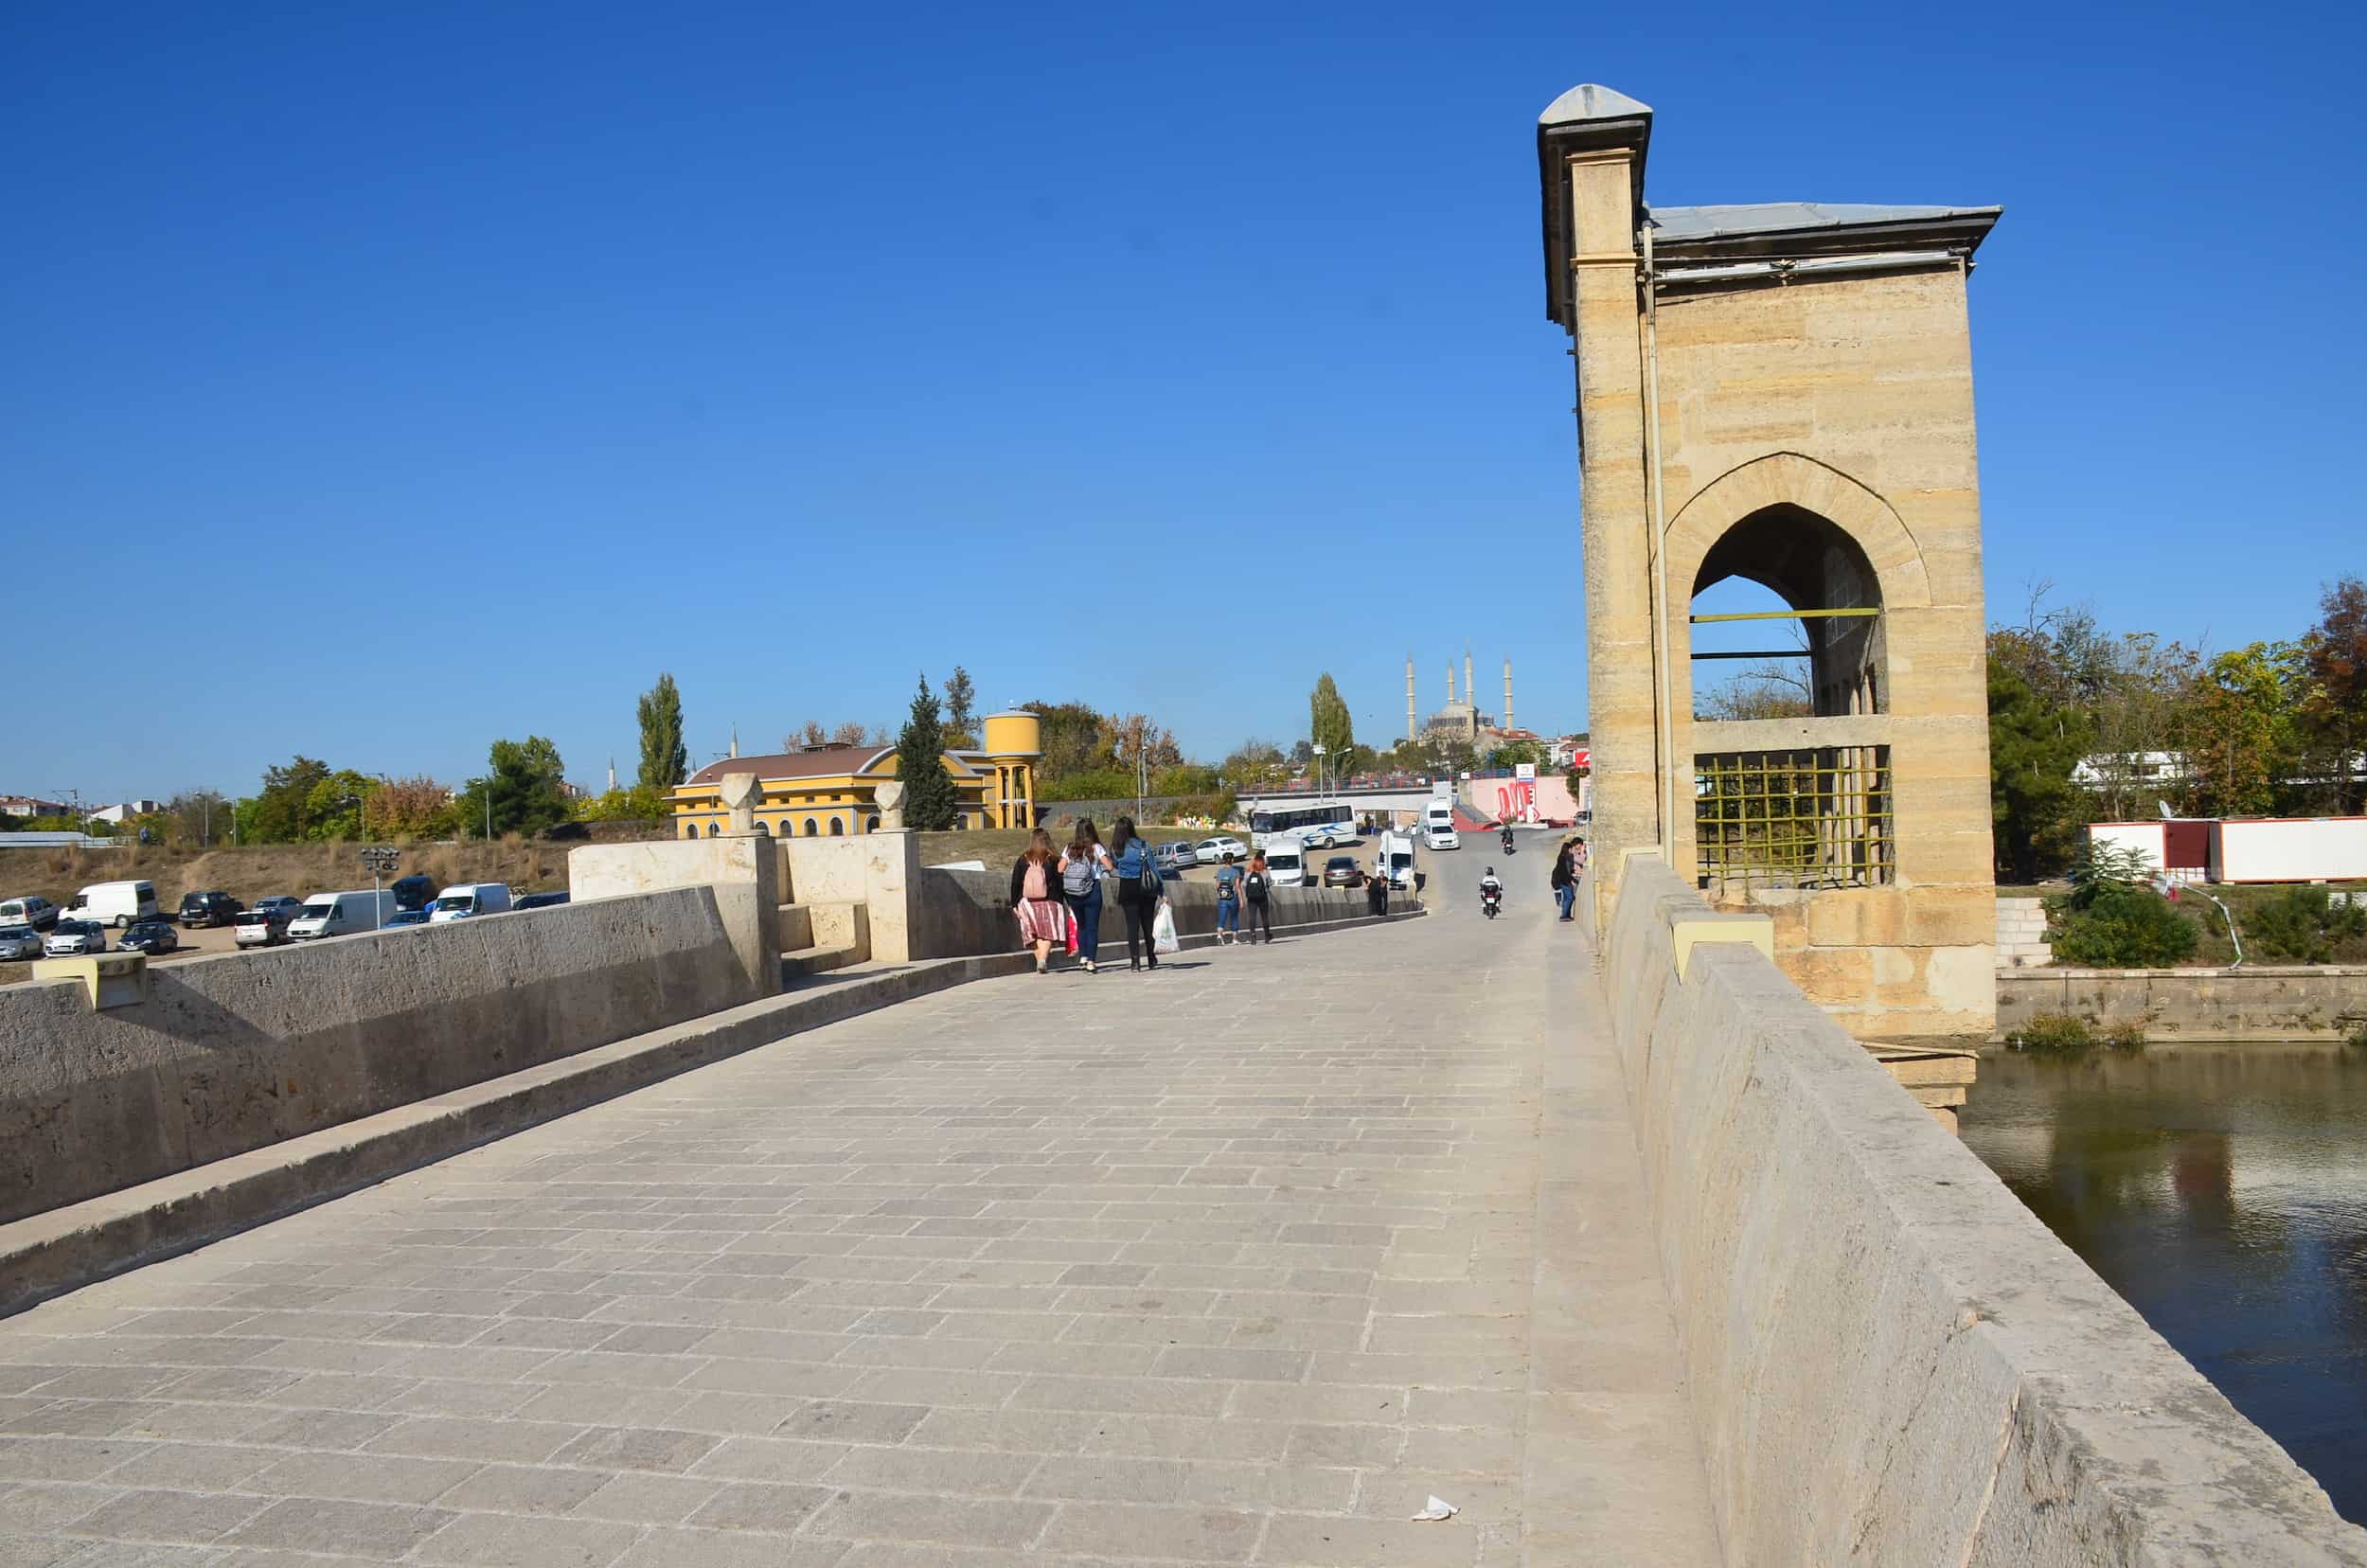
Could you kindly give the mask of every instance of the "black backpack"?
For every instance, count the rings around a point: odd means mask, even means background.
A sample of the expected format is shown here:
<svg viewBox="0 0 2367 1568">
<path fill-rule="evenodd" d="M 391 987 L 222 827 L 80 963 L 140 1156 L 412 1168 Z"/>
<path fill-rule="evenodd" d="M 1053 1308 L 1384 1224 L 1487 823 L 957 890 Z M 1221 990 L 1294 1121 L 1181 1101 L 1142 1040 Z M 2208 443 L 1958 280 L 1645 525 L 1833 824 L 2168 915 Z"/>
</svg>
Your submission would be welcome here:
<svg viewBox="0 0 2367 1568">
<path fill-rule="evenodd" d="M 1267 901 L 1267 880 L 1262 873 L 1252 871 L 1247 876 L 1244 882 L 1247 899 L 1254 903 L 1262 904 Z"/>
</svg>

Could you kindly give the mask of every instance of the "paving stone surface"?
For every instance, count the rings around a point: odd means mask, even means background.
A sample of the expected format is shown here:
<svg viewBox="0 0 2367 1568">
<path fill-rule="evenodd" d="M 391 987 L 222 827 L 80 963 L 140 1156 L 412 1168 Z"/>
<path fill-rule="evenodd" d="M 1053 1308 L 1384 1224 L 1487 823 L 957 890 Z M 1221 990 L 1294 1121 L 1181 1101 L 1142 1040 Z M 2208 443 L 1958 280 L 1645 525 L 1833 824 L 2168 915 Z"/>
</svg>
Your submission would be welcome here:
<svg viewBox="0 0 2367 1568">
<path fill-rule="evenodd" d="M 975 984 L 797 1037 L 0 1321 L 0 1568 L 366 1563 L 869 1568 L 874 1565 L 1712 1563 L 1718 1557 L 1617 1076 L 1573 928 L 1552 922 L 1541 854 L 1493 925 L 1457 893 L 1482 867 L 1472 852 L 1435 858 L 1432 919 L 1169 959 L 1157 975 L 1034 975 Z M 1409 1521 L 1433 1492 L 1462 1510 L 1440 1524 Z"/>
</svg>

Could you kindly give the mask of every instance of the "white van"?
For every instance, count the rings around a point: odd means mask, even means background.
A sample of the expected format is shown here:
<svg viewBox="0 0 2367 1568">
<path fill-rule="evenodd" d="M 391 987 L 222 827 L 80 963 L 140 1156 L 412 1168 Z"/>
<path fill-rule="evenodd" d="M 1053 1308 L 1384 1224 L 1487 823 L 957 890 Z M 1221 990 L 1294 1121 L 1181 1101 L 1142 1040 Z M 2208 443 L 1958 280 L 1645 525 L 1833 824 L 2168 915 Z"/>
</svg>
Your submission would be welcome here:
<svg viewBox="0 0 2367 1568">
<path fill-rule="evenodd" d="M 1297 887 L 1305 884 L 1304 848 L 1299 843 L 1277 840 L 1269 845 L 1265 852 L 1269 878 L 1273 885 L 1281 887 Z"/>
<path fill-rule="evenodd" d="M 65 918 L 95 921 L 108 925 L 128 926 L 139 920 L 159 918 L 159 908 L 153 884 L 145 881 L 119 881 L 88 885 L 76 893 L 64 912 Z"/>
<path fill-rule="evenodd" d="M 1436 850 L 1456 850 L 1460 848 L 1460 835 L 1450 815 L 1443 819 L 1433 816 L 1426 818 L 1422 840 L 1424 847 Z"/>
<path fill-rule="evenodd" d="M 1415 840 L 1412 833 L 1384 831 L 1380 837 L 1376 862 L 1376 872 L 1397 888 L 1409 888 L 1413 886 L 1415 870 Z"/>
<path fill-rule="evenodd" d="M 0 927 L 26 926 L 36 932 L 45 932 L 54 926 L 59 918 L 59 911 L 49 900 L 37 895 L 0 900 Z"/>
<path fill-rule="evenodd" d="M 444 923 L 471 917 L 507 912 L 512 908 L 511 890 L 506 883 L 462 883 L 445 887 L 429 906 L 429 923 Z"/>
<path fill-rule="evenodd" d="M 287 935 L 291 939 L 303 940 L 371 932 L 382 929 L 397 909 L 394 892 L 383 889 L 375 893 L 368 890 L 315 894 L 307 899 L 299 913 L 287 926 Z"/>
</svg>

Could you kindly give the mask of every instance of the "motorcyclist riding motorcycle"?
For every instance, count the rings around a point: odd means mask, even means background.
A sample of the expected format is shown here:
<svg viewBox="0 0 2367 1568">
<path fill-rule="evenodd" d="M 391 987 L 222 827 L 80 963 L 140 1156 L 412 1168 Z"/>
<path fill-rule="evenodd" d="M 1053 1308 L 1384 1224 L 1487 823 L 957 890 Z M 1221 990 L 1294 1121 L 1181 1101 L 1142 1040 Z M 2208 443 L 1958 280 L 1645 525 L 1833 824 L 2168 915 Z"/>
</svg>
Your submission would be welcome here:
<svg viewBox="0 0 2367 1568">
<path fill-rule="evenodd" d="M 1503 894 L 1503 885 L 1490 865 L 1486 870 L 1480 884 L 1484 914 L 1492 920 L 1498 913 Z"/>
<path fill-rule="evenodd" d="M 1515 847 L 1512 828 L 1507 824 L 1501 829 L 1501 840 L 1504 852 L 1509 855 L 1515 852 Z"/>
</svg>

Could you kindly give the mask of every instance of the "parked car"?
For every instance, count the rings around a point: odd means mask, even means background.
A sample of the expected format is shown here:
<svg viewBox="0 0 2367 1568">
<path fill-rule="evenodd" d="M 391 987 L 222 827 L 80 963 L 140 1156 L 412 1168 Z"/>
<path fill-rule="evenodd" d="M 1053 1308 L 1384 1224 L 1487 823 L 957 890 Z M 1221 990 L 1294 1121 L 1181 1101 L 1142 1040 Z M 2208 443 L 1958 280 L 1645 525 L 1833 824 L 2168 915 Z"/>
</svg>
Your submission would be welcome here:
<svg viewBox="0 0 2367 1568">
<path fill-rule="evenodd" d="M 27 924 L 0 926 L 0 960 L 12 960 L 36 958 L 43 955 L 42 935 Z"/>
<path fill-rule="evenodd" d="M 425 908 L 399 909 L 387 918 L 382 929 L 390 930 L 411 928 L 423 928 L 430 923 L 429 913 Z"/>
<path fill-rule="evenodd" d="M 62 957 L 104 953 L 107 949 L 105 926 L 98 921 L 81 919 L 60 919 L 44 940 L 43 954 L 47 957 Z"/>
<path fill-rule="evenodd" d="M 1157 846 L 1154 852 L 1155 864 L 1163 871 L 1182 871 L 1198 864 L 1198 853 L 1189 842 L 1177 841 Z"/>
<path fill-rule="evenodd" d="M 392 893 L 383 890 L 363 890 L 317 894 L 307 900 L 297 917 L 289 923 L 287 935 L 294 940 L 306 940 L 374 932 L 382 928 L 384 920 L 395 913 Z"/>
<path fill-rule="evenodd" d="M 292 896 L 274 895 L 256 900 L 251 911 L 279 915 L 283 921 L 293 919 L 302 907 L 302 900 Z"/>
<path fill-rule="evenodd" d="M 58 908 L 48 900 L 35 895 L 0 901 L 0 926 L 26 926 L 37 932 L 44 932 L 54 926 L 60 916 Z"/>
<path fill-rule="evenodd" d="M 394 894 L 397 911 L 425 911 L 438 893 L 438 886 L 435 880 L 423 874 L 412 874 L 399 878 L 389 884 L 387 890 Z"/>
<path fill-rule="evenodd" d="M 128 927 L 138 920 L 153 918 L 160 915 L 153 882 L 143 881 L 117 881 L 87 885 L 76 893 L 64 912 L 68 918 Z"/>
<path fill-rule="evenodd" d="M 1326 860 L 1322 877 L 1322 884 L 1326 887 L 1355 888 L 1361 885 L 1364 880 L 1362 868 L 1352 856 L 1335 855 Z"/>
<path fill-rule="evenodd" d="M 1227 836 L 1218 836 L 1201 841 L 1196 847 L 1197 858 L 1201 864 L 1220 864 L 1226 853 L 1233 855 L 1237 863 L 1246 863 L 1251 853 L 1249 846 L 1237 838 Z"/>
<path fill-rule="evenodd" d="M 174 927 L 169 920 L 157 919 L 136 922 L 125 932 L 118 944 L 122 951 L 141 952 L 153 955 L 176 952 L 179 946 L 178 936 Z"/>
<path fill-rule="evenodd" d="M 203 891 L 186 893 L 178 910 L 178 919 L 187 927 L 217 927 L 229 924 L 245 908 L 242 903 L 222 891 Z"/>
<path fill-rule="evenodd" d="M 522 911 L 567 904 L 570 900 L 570 894 L 564 890 L 525 895 L 515 900 L 511 906 L 513 910 Z"/>
<path fill-rule="evenodd" d="M 506 912 L 512 908 L 511 889 L 505 883 L 459 883 L 445 887 L 429 906 L 431 923 L 445 923 L 453 920 Z"/>
<path fill-rule="evenodd" d="M 245 911 L 233 918 L 233 941 L 240 948 L 276 945 L 287 939 L 288 925 L 302 906 L 290 900 L 289 904 Z"/>
<path fill-rule="evenodd" d="M 1280 887 L 1302 886 L 1305 882 L 1303 850 L 1294 843 L 1286 843 L 1278 840 L 1270 844 L 1266 851 L 1266 859 L 1270 879 L 1274 885 Z"/>
</svg>

